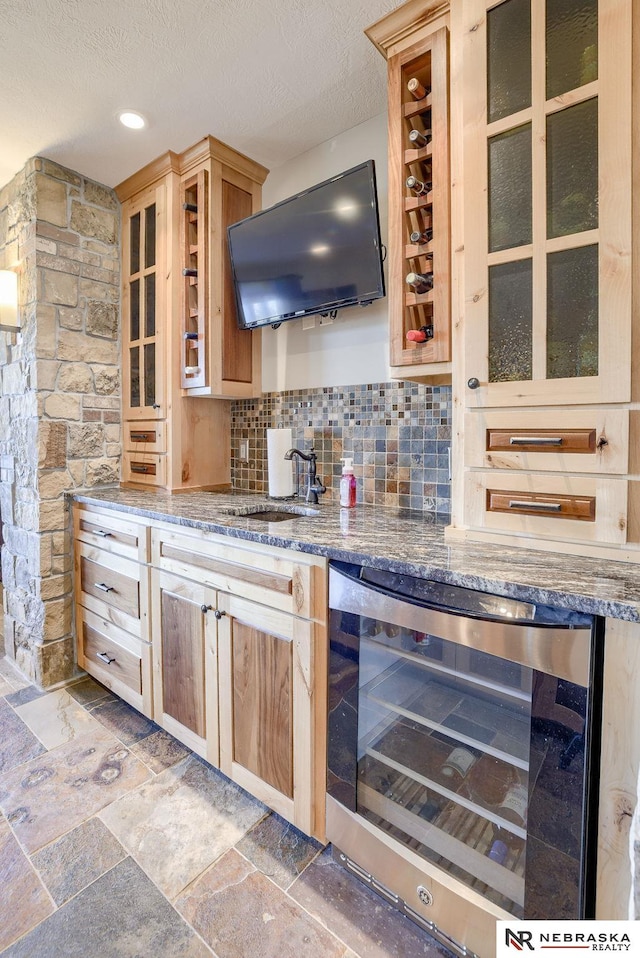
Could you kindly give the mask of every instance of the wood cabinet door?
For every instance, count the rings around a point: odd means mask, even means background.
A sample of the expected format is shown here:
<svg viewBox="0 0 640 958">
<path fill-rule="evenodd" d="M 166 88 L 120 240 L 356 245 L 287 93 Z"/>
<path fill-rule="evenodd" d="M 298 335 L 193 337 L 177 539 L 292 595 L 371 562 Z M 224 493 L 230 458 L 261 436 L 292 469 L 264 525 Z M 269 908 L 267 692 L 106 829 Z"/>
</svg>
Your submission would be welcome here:
<svg viewBox="0 0 640 958">
<path fill-rule="evenodd" d="M 164 183 L 146 190 L 123 205 L 122 256 L 123 289 L 122 304 L 123 358 L 123 408 L 125 420 L 144 420 L 163 419 L 167 418 L 166 397 L 165 335 L 167 286 L 166 273 L 166 191 Z"/>
<path fill-rule="evenodd" d="M 466 408 L 624 402 L 630 401 L 631 349 L 631 3 L 626 0 L 589 0 L 565 15 L 563 6 L 527 0 L 462 0 L 462 22 L 455 42 L 462 44 L 464 117 L 464 318 L 465 334 L 464 397 Z"/>
<path fill-rule="evenodd" d="M 315 702 L 313 664 L 314 624 L 230 595 L 219 594 L 219 608 L 225 613 L 219 624 L 220 767 L 232 779 L 308 834 L 317 834 L 315 804 L 324 800 L 324 789 L 318 794 L 319 760 L 323 759 L 323 747 L 316 737 Z"/>
<path fill-rule="evenodd" d="M 214 765 L 218 766 L 218 704 L 217 689 L 216 592 L 206 587 L 157 570 L 152 570 L 153 653 L 154 669 L 154 718 L 160 725 Z"/>
</svg>

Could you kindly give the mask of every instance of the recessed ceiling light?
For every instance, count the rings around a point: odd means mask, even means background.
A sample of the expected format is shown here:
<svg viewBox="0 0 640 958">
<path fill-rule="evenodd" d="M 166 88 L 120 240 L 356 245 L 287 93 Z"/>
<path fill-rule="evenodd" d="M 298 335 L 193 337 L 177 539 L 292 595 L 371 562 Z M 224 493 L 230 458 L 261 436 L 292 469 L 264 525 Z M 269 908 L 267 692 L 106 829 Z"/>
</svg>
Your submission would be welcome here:
<svg viewBox="0 0 640 958">
<path fill-rule="evenodd" d="M 118 118 L 122 124 L 128 128 L 137 130 L 146 127 L 146 120 L 140 113 L 129 110 L 122 111 L 118 114 Z"/>
</svg>

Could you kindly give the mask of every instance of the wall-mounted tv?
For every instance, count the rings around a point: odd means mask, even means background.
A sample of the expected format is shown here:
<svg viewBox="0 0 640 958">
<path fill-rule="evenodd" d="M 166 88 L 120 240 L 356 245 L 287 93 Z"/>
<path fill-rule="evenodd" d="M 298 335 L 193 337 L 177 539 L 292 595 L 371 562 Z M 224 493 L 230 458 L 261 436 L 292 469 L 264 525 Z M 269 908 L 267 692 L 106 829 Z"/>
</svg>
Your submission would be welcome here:
<svg viewBox="0 0 640 958">
<path fill-rule="evenodd" d="M 315 314 L 328 314 L 347 306 L 367 304 L 385 295 L 374 161 L 370 160 L 228 227 L 229 250 L 238 309 L 238 324 L 242 329 L 270 325 L 275 327 L 284 321 Z"/>
</svg>

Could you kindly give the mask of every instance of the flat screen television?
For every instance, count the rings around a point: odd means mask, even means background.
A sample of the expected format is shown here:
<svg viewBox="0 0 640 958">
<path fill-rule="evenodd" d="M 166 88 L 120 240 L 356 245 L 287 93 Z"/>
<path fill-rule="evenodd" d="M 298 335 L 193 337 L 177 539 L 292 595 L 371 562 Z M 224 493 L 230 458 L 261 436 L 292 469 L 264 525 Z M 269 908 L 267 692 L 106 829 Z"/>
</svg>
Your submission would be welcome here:
<svg viewBox="0 0 640 958">
<path fill-rule="evenodd" d="M 316 314 L 332 314 L 343 307 L 367 304 L 385 295 L 374 161 L 370 160 L 228 227 L 228 239 L 233 279 L 236 295 L 239 328 L 252 328 L 265 325 L 277 326 L 284 321 Z"/>
</svg>

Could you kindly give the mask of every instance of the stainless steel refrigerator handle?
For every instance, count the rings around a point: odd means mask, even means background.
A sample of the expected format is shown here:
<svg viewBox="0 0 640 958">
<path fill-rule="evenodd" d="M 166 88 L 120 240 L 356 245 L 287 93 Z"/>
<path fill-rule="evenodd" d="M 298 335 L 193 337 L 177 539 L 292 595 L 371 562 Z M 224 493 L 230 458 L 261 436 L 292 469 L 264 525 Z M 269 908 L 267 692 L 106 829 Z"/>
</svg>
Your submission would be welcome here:
<svg viewBox="0 0 640 958">
<path fill-rule="evenodd" d="M 473 618 L 462 614 L 431 609 L 397 597 L 344 575 L 331 567 L 329 579 L 329 605 L 331 610 L 343 611 L 392 623 L 411 630 L 432 634 L 450 642 L 493 655 L 548 674 L 588 687 L 590 668 L 591 630 L 587 625 L 570 628 L 541 627 L 534 625 Z"/>
</svg>

